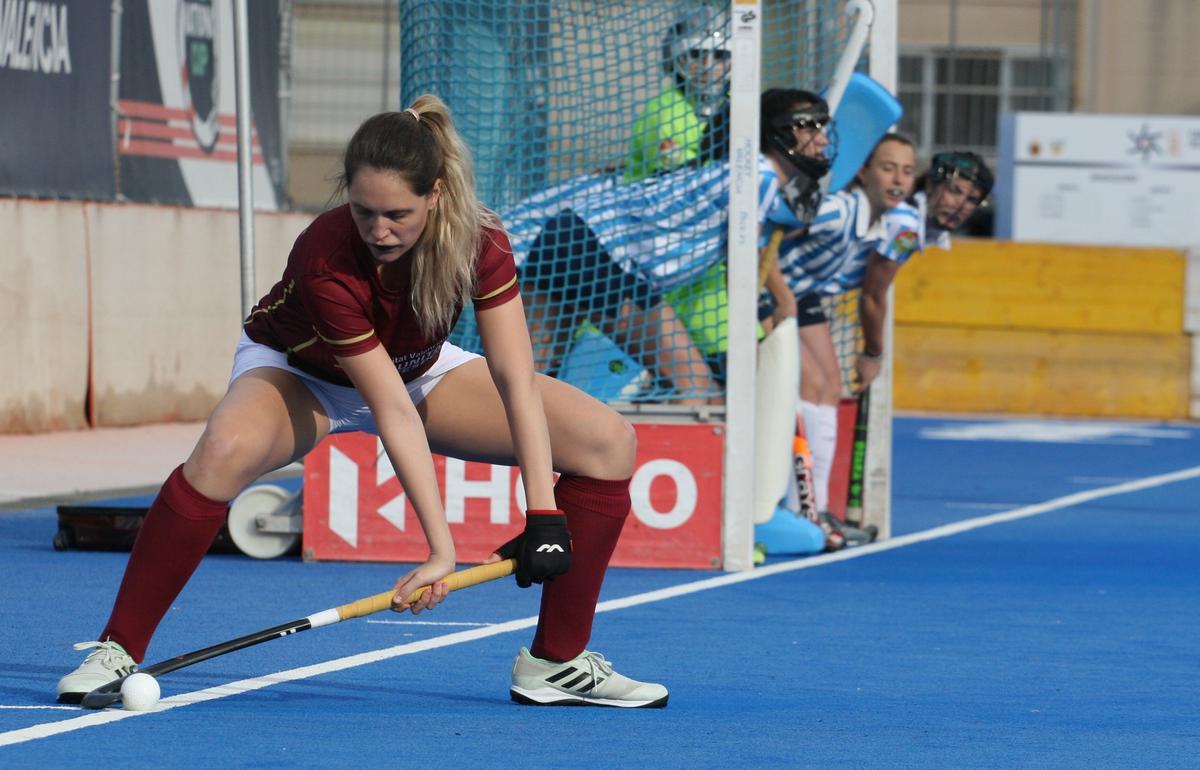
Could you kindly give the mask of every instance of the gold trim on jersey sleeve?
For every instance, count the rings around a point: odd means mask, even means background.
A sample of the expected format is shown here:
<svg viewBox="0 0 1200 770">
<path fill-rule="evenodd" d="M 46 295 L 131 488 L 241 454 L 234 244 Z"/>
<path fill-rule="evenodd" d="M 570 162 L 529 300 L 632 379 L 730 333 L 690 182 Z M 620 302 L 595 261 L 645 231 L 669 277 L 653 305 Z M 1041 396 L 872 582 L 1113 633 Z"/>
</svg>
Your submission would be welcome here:
<svg viewBox="0 0 1200 770">
<path fill-rule="evenodd" d="M 271 313 L 285 303 L 293 292 L 295 288 L 295 280 L 293 279 L 285 289 L 279 300 L 267 307 L 263 308 L 253 308 L 250 314 L 244 322 L 244 326 L 250 324 L 258 314 L 265 313 Z"/>
<path fill-rule="evenodd" d="M 475 302 L 487 300 L 500 294 L 507 290 L 515 284 L 517 280 L 516 275 L 502 286 L 482 296 L 473 298 Z"/>
<path fill-rule="evenodd" d="M 314 335 L 313 337 L 299 344 L 288 349 L 287 354 L 293 354 L 302 350 L 312 345 L 317 341 L 318 337 Z"/>
<path fill-rule="evenodd" d="M 358 336 L 344 340 L 334 340 L 321 337 L 323 341 L 331 345 L 344 346 L 352 345 L 362 341 L 370 337 L 376 333 L 373 329 Z"/>
</svg>

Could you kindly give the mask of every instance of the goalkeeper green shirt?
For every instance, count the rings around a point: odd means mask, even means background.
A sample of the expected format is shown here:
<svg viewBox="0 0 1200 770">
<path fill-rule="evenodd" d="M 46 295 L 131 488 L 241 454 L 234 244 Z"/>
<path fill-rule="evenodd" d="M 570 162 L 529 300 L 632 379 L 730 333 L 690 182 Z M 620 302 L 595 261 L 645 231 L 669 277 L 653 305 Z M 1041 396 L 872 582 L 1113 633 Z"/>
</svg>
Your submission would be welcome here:
<svg viewBox="0 0 1200 770">
<path fill-rule="evenodd" d="M 626 165 L 623 180 L 629 182 L 640 180 L 663 170 L 672 169 L 698 158 L 707 123 L 697 115 L 695 108 L 677 88 L 670 88 L 648 103 L 643 109 L 633 128 L 630 151 Z"/>
</svg>

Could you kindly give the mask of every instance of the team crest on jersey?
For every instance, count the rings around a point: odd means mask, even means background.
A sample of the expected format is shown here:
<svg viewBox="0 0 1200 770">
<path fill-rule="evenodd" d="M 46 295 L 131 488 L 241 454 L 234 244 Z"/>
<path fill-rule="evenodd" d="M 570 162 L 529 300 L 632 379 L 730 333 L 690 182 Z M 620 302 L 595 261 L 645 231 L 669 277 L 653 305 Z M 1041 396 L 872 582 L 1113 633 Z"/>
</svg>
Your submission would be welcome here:
<svg viewBox="0 0 1200 770">
<path fill-rule="evenodd" d="M 919 240 L 918 234 L 915 231 L 909 230 L 904 230 L 895 237 L 892 244 L 892 250 L 898 257 L 905 258 L 918 248 Z"/>
<path fill-rule="evenodd" d="M 218 17 L 212 0 L 181 0 L 178 11 L 178 48 L 180 60 L 180 72 L 184 96 L 191 115 L 191 126 L 198 144 L 207 154 L 212 152 L 220 138 L 218 89 L 219 79 L 217 74 L 218 58 L 217 42 L 218 32 Z"/>
</svg>

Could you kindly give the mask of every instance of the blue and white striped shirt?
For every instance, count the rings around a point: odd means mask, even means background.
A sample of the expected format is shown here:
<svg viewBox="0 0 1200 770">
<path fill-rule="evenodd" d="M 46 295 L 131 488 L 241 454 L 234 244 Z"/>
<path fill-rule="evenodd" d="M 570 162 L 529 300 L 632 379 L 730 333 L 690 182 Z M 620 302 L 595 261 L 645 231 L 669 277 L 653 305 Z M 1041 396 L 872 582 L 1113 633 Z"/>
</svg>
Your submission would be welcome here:
<svg viewBox="0 0 1200 770">
<path fill-rule="evenodd" d="M 827 294 L 838 294 L 861 287 L 864 279 L 871 251 L 875 251 L 883 258 L 903 265 L 915 254 L 924 250 L 928 236 L 937 245 L 946 249 L 950 249 L 950 236 L 947 231 L 936 228 L 927 229 L 926 222 L 927 200 L 924 192 L 919 192 L 914 195 L 913 203 L 903 202 L 883 215 L 881 221 L 883 233 L 881 238 L 874 242 L 871 249 L 857 250 L 832 279 L 822 287 L 821 292 Z"/>
<path fill-rule="evenodd" d="M 549 218 L 565 210 L 573 210 L 591 229 L 612 260 L 627 272 L 640 274 L 662 292 L 696 281 L 711 265 L 726 259 L 729 192 L 728 163 L 714 163 L 699 167 L 686 167 L 635 182 L 623 183 L 614 175 L 589 175 L 578 177 L 530 197 L 500 213 L 502 221 L 508 231 L 518 266 L 525 260 L 543 225 Z M 779 195 L 779 180 L 770 162 L 759 156 L 759 223 L 770 222 L 792 229 L 803 226 Z"/>
<path fill-rule="evenodd" d="M 870 205 L 865 193 L 856 188 L 828 195 L 822 200 L 816 216 L 803 234 L 784 240 L 780 248 L 779 261 L 781 270 L 792 292 L 798 297 L 819 292 L 861 253 L 875 247 L 884 235 L 879 223 L 871 225 Z"/>
</svg>

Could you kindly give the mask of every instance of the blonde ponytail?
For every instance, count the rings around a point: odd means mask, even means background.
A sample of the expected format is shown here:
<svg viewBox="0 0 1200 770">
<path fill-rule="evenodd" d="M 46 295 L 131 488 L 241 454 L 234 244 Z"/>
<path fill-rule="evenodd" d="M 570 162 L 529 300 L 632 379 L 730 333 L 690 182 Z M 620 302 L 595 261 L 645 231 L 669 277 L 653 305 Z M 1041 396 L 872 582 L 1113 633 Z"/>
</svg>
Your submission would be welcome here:
<svg viewBox="0 0 1200 770">
<path fill-rule="evenodd" d="M 418 97 L 409 107 L 421 124 L 431 132 L 442 156 L 441 191 L 437 205 L 431 213 L 422 238 L 413 249 L 413 301 L 426 333 L 447 331 L 457 307 L 468 302 L 474 287 L 474 266 L 480 243 L 482 225 L 497 225 L 495 216 L 481 207 L 476 195 L 471 153 L 454 125 L 448 107 L 437 97 L 429 94 Z"/>
</svg>

